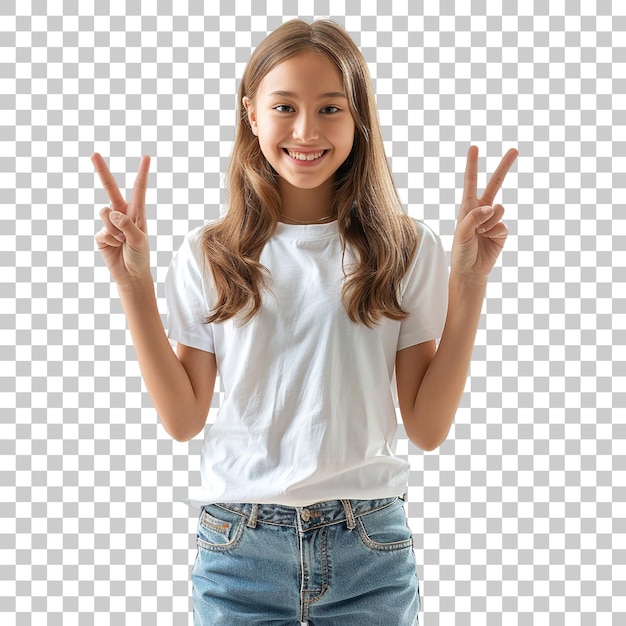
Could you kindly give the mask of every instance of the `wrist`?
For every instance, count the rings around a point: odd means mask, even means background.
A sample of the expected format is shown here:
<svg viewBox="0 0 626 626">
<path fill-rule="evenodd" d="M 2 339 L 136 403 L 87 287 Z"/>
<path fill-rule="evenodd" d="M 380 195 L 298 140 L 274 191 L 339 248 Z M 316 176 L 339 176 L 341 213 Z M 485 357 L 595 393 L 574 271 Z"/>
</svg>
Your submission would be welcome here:
<svg viewBox="0 0 626 626">
<path fill-rule="evenodd" d="M 477 274 L 469 272 L 464 272 L 456 271 L 452 267 L 450 274 L 449 283 L 459 288 L 478 289 L 485 290 L 488 283 L 488 275 Z"/>
<path fill-rule="evenodd" d="M 119 295 L 123 298 L 141 296 L 139 297 L 144 297 L 148 294 L 154 294 L 154 285 L 151 274 L 149 273 L 144 275 L 136 277 L 129 277 L 121 281 L 117 281 L 116 283 Z"/>
<path fill-rule="evenodd" d="M 486 294 L 487 282 L 486 278 L 484 278 L 463 274 L 456 275 L 453 271 L 450 276 L 448 292 L 449 298 L 449 304 L 453 305 L 454 309 L 468 312 L 474 310 L 480 311 Z"/>
<path fill-rule="evenodd" d="M 478 325 L 484 302 L 486 290 L 486 282 L 467 280 L 467 276 L 459 277 L 451 275 L 448 288 L 448 305 L 446 323 L 441 341 L 452 339 L 454 345 L 458 348 L 459 342 L 468 341 L 473 345 L 474 338 Z"/>
</svg>

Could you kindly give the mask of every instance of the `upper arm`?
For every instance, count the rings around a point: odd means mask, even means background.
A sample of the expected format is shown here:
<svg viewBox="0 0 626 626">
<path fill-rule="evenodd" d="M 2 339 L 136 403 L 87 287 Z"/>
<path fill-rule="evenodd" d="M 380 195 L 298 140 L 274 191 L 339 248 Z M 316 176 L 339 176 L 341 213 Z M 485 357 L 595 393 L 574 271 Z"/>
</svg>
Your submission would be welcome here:
<svg viewBox="0 0 626 626">
<path fill-rule="evenodd" d="M 436 352 L 436 344 L 434 339 L 401 350 L 396 353 L 396 376 L 399 406 L 403 420 L 406 426 L 408 421 L 412 418 L 416 397 L 427 370 Z"/>
<path fill-rule="evenodd" d="M 196 434 L 204 427 L 212 401 L 217 372 L 217 368 L 215 356 L 213 353 L 190 347 L 181 343 L 177 343 L 177 356 L 184 368 L 187 374 L 193 389 L 196 400 L 198 412 L 197 419 L 201 424 Z"/>
</svg>

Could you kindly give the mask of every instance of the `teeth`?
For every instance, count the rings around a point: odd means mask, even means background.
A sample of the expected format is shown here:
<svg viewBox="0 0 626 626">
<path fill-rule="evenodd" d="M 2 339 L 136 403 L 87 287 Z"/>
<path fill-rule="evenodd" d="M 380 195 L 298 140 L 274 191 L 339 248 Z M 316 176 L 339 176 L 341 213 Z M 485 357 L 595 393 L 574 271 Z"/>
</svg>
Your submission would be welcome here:
<svg viewBox="0 0 626 626">
<path fill-rule="evenodd" d="M 288 151 L 289 156 L 297 160 L 310 161 L 320 158 L 324 154 L 324 150 L 317 153 L 306 153 L 308 154 L 298 152 Z"/>
</svg>

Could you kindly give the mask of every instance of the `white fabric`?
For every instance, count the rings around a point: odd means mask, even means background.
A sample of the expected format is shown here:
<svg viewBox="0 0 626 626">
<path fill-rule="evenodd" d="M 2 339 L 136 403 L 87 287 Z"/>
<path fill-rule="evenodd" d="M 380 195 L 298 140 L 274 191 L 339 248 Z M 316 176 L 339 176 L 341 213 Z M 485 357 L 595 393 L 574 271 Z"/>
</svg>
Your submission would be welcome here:
<svg viewBox="0 0 626 626">
<path fill-rule="evenodd" d="M 438 236 L 418 221 L 419 247 L 402 283 L 402 306 L 413 314 L 401 323 L 386 318 L 373 329 L 349 321 L 341 300 L 342 250 L 336 222 L 322 225 L 279 225 L 276 233 L 264 247 L 260 261 L 271 271 L 270 292 L 264 294 L 262 310 L 247 324 L 231 320 L 222 324 L 203 323 L 214 300 L 210 271 L 204 270 L 198 228 L 189 234 L 171 264 L 166 281 L 170 339 L 215 354 L 224 393 L 222 404 L 215 423 L 206 428 L 201 460 L 202 487 L 190 495 L 189 504 L 196 507 L 215 502 L 252 502 L 304 506 L 319 501 L 335 499 L 372 499 L 402 495 L 406 489 L 409 467 L 406 460 L 395 456 L 397 420 L 391 387 L 396 351 L 441 336 L 447 308 L 447 262 Z"/>
</svg>

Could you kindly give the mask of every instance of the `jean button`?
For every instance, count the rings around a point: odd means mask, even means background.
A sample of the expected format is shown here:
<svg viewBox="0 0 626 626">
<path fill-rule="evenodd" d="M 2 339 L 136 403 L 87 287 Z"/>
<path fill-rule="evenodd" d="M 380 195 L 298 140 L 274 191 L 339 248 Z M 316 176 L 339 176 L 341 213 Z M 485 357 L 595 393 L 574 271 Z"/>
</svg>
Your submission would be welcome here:
<svg viewBox="0 0 626 626">
<path fill-rule="evenodd" d="M 306 508 L 304 508 L 301 512 L 301 518 L 304 522 L 308 522 L 309 521 L 311 516 L 310 511 Z"/>
</svg>

